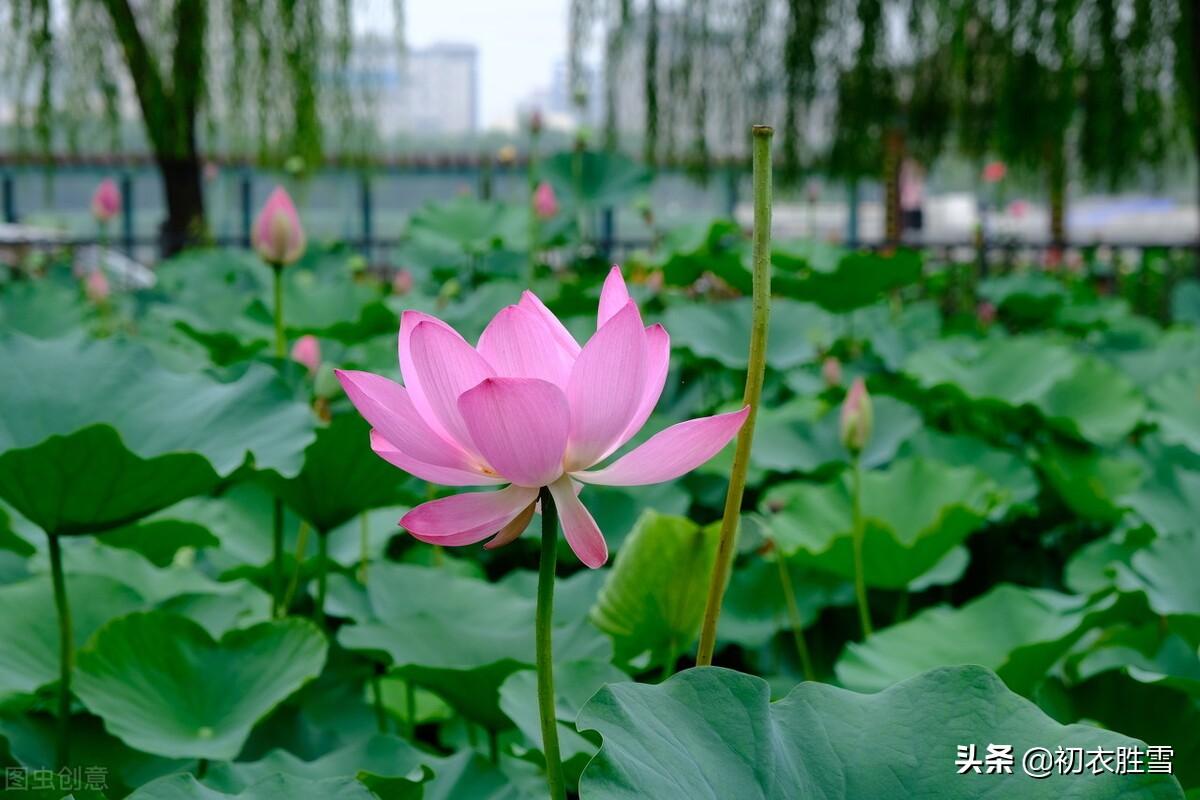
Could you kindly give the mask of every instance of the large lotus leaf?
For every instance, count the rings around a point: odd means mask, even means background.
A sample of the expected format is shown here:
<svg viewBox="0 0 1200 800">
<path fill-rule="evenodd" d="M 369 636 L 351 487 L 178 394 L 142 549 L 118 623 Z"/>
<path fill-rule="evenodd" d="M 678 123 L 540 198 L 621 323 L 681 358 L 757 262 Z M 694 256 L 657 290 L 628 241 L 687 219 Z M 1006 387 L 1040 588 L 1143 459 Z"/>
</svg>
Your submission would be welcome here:
<svg viewBox="0 0 1200 800">
<path fill-rule="evenodd" d="M 124 797 L 135 788 L 160 777 L 194 767 L 194 761 L 165 759 L 134 750 L 106 732 L 100 719 L 94 716 L 77 713 L 71 717 L 70 765 L 79 769 L 85 777 L 89 768 L 104 767 L 105 794 L 109 797 Z M 0 744 L 6 738 L 14 761 L 27 770 L 56 770 L 58 733 L 55 717 L 45 713 L 30 713 L 0 717 Z M 4 790 L 3 778 L 0 778 L 0 795 L 9 800 L 10 796 L 22 797 L 19 793 Z M 75 800 L 84 800 L 78 794 Z"/>
<path fill-rule="evenodd" d="M 496 729 L 508 724 L 498 705 L 498 688 L 510 673 L 534 663 L 534 597 L 510 587 L 448 573 L 442 569 L 386 563 L 371 566 L 367 582 L 371 616 L 356 619 L 338 632 L 338 643 L 350 650 L 382 654 L 392 661 L 393 670 L 412 682 L 436 692 L 463 715 Z M 556 607 L 554 635 L 555 657 L 561 661 L 611 658 L 611 643 L 584 618 L 566 619 Z"/>
<path fill-rule="evenodd" d="M 0 643 L 0 704 L 16 696 L 30 694 L 59 679 L 59 637 L 55 622 L 57 613 L 50 580 L 43 575 L 0 587 Z M 145 599 L 127 586 L 105 577 L 73 574 L 67 582 L 67 594 L 72 613 L 72 632 L 76 646 L 82 646 L 93 632 L 109 621 L 143 607 Z"/>
<path fill-rule="evenodd" d="M 369 509 L 397 504 L 405 498 L 399 489 L 405 475 L 372 452 L 369 441 L 370 426 L 357 414 L 343 414 L 335 417 L 328 426 L 318 430 L 316 438 L 304 452 L 304 466 L 294 478 L 285 478 L 274 472 L 263 473 L 263 478 L 277 495 L 323 535 Z"/>
<path fill-rule="evenodd" d="M 1143 413 L 1145 404 L 1131 381 L 1097 357 L 1079 356 L 1063 345 L 1038 337 L 996 338 L 977 343 L 954 340 L 943 340 L 921 349 L 908 359 L 904 369 L 926 387 L 950 386 L 977 402 L 998 403 L 1014 407 L 1030 404 L 1066 432 L 1099 444 L 1114 444 L 1135 426 Z"/>
<path fill-rule="evenodd" d="M 228 800 L 233 797 L 242 800 L 380 800 L 367 787 L 352 778 L 340 777 L 321 780 L 312 780 L 286 775 L 276 775 L 265 778 L 235 795 L 209 788 L 197 781 L 192 775 L 184 773 L 162 778 L 144 786 L 129 796 L 128 800 Z"/>
<path fill-rule="evenodd" d="M 1169 373 L 1149 388 L 1148 394 L 1153 408 L 1152 419 L 1159 425 L 1161 438 L 1165 443 L 1182 445 L 1195 452 L 1200 452 L 1200 366 Z"/>
<path fill-rule="evenodd" d="M 1135 427 L 1145 412 L 1145 402 L 1133 383 L 1115 368 L 1095 357 L 1080 357 L 1078 365 L 1070 375 L 1058 382 L 1034 404 L 1049 419 L 1066 427 L 1068 431 L 1091 442 L 1103 445 L 1115 444 Z"/>
<path fill-rule="evenodd" d="M 918 458 L 894 462 L 889 469 L 863 472 L 862 507 L 864 521 L 863 560 L 866 584 L 883 588 L 903 588 L 937 564 L 971 533 L 983 525 L 997 501 L 997 487 L 984 473 L 969 467 L 954 467 Z M 780 484 L 767 493 L 763 503 L 764 511 L 775 510 L 768 518 L 767 534 L 785 553 L 793 554 L 797 561 L 852 579 L 854 575 L 851 477 L 845 472 L 830 484 L 794 483 Z"/>
<path fill-rule="evenodd" d="M 813 473 L 830 464 L 849 462 L 850 456 L 841 442 L 840 431 L 840 409 L 836 407 L 823 408 L 810 401 L 798 399 L 773 409 L 763 409 L 756 425 L 752 462 L 760 468 L 773 471 Z M 886 395 L 873 397 L 875 417 L 875 431 L 860 457 L 863 466 L 869 468 L 882 466 L 893 460 L 902 444 L 922 428 L 922 417 L 912 406 Z"/>
<path fill-rule="evenodd" d="M 167 567 L 178 558 L 183 559 L 199 550 L 220 546 L 219 540 L 204 527 L 189 521 L 166 518 L 156 518 L 152 516 L 133 524 L 109 531 L 104 536 L 104 545 L 135 552 L 157 566 Z"/>
<path fill-rule="evenodd" d="M 1111 670 L 1119 669 L 1137 682 L 1172 688 L 1194 697 L 1200 697 L 1200 651 L 1177 633 L 1164 633 L 1160 622 L 1155 621 L 1141 626 L 1116 626 L 1106 629 L 1104 636 L 1084 652 L 1072 657 L 1069 672 L 1072 682 L 1079 682 Z"/>
<path fill-rule="evenodd" d="M 1171 294 L 1171 318 L 1177 322 L 1189 322 L 1200 326 L 1200 280 L 1190 279 L 1179 282 Z"/>
<path fill-rule="evenodd" d="M 672 346 L 686 348 L 699 357 L 714 360 L 731 369 L 743 370 L 747 367 L 752 311 L 750 298 L 705 304 L 672 305 L 665 313 L 665 324 L 672 337 Z M 774 369 L 785 371 L 812 360 L 819 349 L 832 342 L 831 315 L 816 306 L 782 298 L 773 299 L 767 350 L 767 365 Z"/>
<path fill-rule="evenodd" d="M 349 744 L 313 760 L 304 760 L 284 750 L 278 749 L 253 762 L 230 762 L 213 765 L 205 779 L 205 785 L 232 795 L 273 775 L 285 775 L 314 781 L 367 772 L 375 776 L 402 778 L 425 764 L 432 764 L 436 759 L 421 751 L 405 740 L 393 735 L 379 734 Z"/>
<path fill-rule="evenodd" d="M 1138 451 L 1146 468 L 1147 477 L 1141 485 L 1123 499 L 1125 504 L 1136 512 L 1139 517 L 1161 534 L 1185 531 L 1193 528 L 1200 517 L 1200 454 L 1181 447 L 1164 447 L 1154 434 L 1144 438 Z"/>
<path fill-rule="evenodd" d="M 665 516 L 647 510 L 619 551 L 590 616 L 599 628 L 614 638 L 617 659 L 627 662 L 648 651 L 654 664 L 672 664 L 682 651 L 690 648 L 699 632 L 720 531 L 720 523 L 701 526 L 684 517 Z"/>
<path fill-rule="evenodd" d="M 789 295 L 833 311 L 846 311 L 875 303 L 889 291 L 913 284 L 920 280 L 922 268 L 922 258 L 919 253 L 909 250 L 898 250 L 890 253 L 848 252 L 838 263 L 836 269 L 826 272 L 814 270 L 807 275 L 782 284 Z"/>
<path fill-rule="evenodd" d="M 941 462 L 950 466 L 972 466 L 987 475 L 1007 494 L 1006 501 L 997 507 L 997 512 L 1003 513 L 1013 506 L 1030 506 L 1036 499 L 1039 488 L 1037 478 L 1032 468 L 1020 457 L 1006 450 L 993 447 L 981 440 L 967 435 L 946 434 L 929 428 L 923 428 L 905 442 L 899 451 L 902 456 L 919 456 Z"/>
<path fill-rule="evenodd" d="M 689 286 L 706 273 L 714 274 L 747 296 L 752 292 L 753 280 L 748 264 L 749 242 L 735 221 L 724 219 L 717 219 L 706 225 L 699 224 L 685 225 L 668 232 L 664 237 L 661 249 L 666 254 L 662 262 L 661 269 L 665 283 L 674 286 Z"/>
<path fill-rule="evenodd" d="M 1062 745 L 1089 748 L 1141 745 L 1128 737 L 1084 725 L 1061 726 L 1029 702 L 1007 690 L 995 674 L 976 665 L 933 670 L 877 694 L 859 694 L 819 683 L 802 683 L 784 699 L 770 704 L 768 684 L 760 678 L 714 667 L 689 670 L 660 685 L 618 684 L 601 689 L 582 711 L 578 726 L 599 731 L 605 744 L 582 775 L 581 796 L 603 800 L 680 797 L 857 800 L 861 798 L 1019 798 L 1029 800 L 1181 800 L 1182 792 L 1172 775 L 1054 775 L 1036 780 L 1022 771 L 1021 758 L 1028 748 Z M 1011 774 L 959 774 L 955 764 L 959 747 L 974 745 L 981 759 L 992 742 L 1012 746 L 1016 761 Z"/>
<path fill-rule="evenodd" d="M 1066 587 L 1077 594 L 1090 595 L 1111 589 L 1115 586 L 1117 564 L 1128 564 L 1132 555 L 1147 545 L 1153 539 L 1154 533 L 1146 528 L 1140 527 L 1124 531 L 1117 531 L 1105 537 L 1091 541 L 1074 551 L 1064 569 L 1063 581 Z"/>
<path fill-rule="evenodd" d="M 1006 314 L 1023 323 L 1034 323 L 1049 320 L 1067 299 L 1068 294 L 1061 282 L 1050 276 L 1040 273 L 1027 271 L 989 278 L 980 282 L 977 289 L 979 296 L 999 308 Z"/>
<path fill-rule="evenodd" d="M 46 342 L 15 336 L 0 340 L 0 379 L 6 387 L 0 418 L 0 449 L 33 447 L 50 436 L 68 434 L 91 425 L 107 424 L 119 431 L 127 449 L 145 459 L 168 453 L 199 453 L 224 477 L 252 458 L 257 467 L 294 475 L 300 467 L 302 450 L 312 438 L 312 413 L 269 368 L 254 364 L 237 379 L 224 383 L 206 374 L 179 374 L 158 368 L 148 350 L 139 344 L 110 340 L 86 341 L 70 337 Z"/>
<path fill-rule="evenodd" d="M 649 187 L 652 175 L 644 166 L 622 153 L 615 151 L 560 152 L 540 163 L 539 168 L 554 186 L 560 198 L 571 206 L 595 209 L 618 206 L 626 203 Z"/>
<path fill-rule="evenodd" d="M 78 281 L 69 281 L 51 276 L 41 280 L 6 283 L 0 291 L 0 328 L 40 338 L 53 338 L 80 327 L 86 318 L 89 308 L 83 301 L 83 296 Z"/>
<path fill-rule="evenodd" d="M 460 196 L 444 203 L 427 205 L 413 214 L 410 220 L 408 231 L 412 237 L 428 242 L 432 246 L 460 252 L 480 253 L 502 246 L 519 249 L 528 247 L 529 212 L 525 207 L 478 200 L 468 196 Z"/>
<path fill-rule="evenodd" d="M 155 518 L 183 520 L 201 526 L 218 539 L 220 547 L 204 551 L 205 559 L 216 567 L 223 577 L 269 568 L 272 556 L 273 514 L 274 501 L 269 489 L 257 482 L 249 481 L 235 485 L 218 497 L 194 497 L 177 504 L 159 513 Z M 286 505 L 284 512 L 285 554 L 289 559 L 296 549 L 296 541 L 300 520 Z"/>
<path fill-rule="evenodd" d="M 576 784 L 579 775 L 597 749 L 597 743 L 577 732 L 574 722 L 581 708 L 604 685 L 629 681 L 629 676 L 610 664 L 597 661 L 581 661 L 558 664 L 555 669 L 555 711 L 560 744 L 560 751 L 569 783 Z M 500 703 L 502 709 L 524 735 L 529 747 L 541 751 L 543 747 L 537 697 L 537 672 L 530 670 L 521 670 L 508 677 L 500 689 Z"/>
<path fill-rule="evenodd" d="M 209 491 L 220 479 L 206 460 L 196 453 L 172 453 L 144 459 L 128 450 L 116 431 L 105 425 L 92 425 L 69 435 L 51 435 L 36 446 L 3 452 L 0 444 L 0 496 L 45 531 L 61 535 L 90 534 L 125 525 L 187 497 Z"/>
<path fill-rule="evenodd" d="M 755 558 L 733 571 L 723 602 L 718 634 L 721 641 L 732 642 L 748 648 L 764 646 L 777 632 L 791 630 L 792 624 L 789 618 L 778 564 L 765 558 Z M 823 609 L 830 606 L 853 605 L 854 596 L 852 583 L 840 577 L 799 564 L 792 559 L 786 559 L 786 566 L 802 624 L 806 627 L 814 622 Z"/>
<path fill-rule="evenodd" d="M 928 342 L 936 340 L 941 330 L 941 314 L 933 302 L 919 302 L 903 306 L 897 313 L 890 304 L 882 303 L 840 315 L 840 338 L 866 340 L 887 369 L 894 372 L 900 371 L 909 355 L 917 351 Z"/>
<path fill-rule="evenodd" d="M 837 676 L 844 686 L 861 691 L 876 691 L 938 665 L 980 664 L 996 671 L 1013 690 L 1028 695 L 1050 667 L 1084 632 L 1113 608 L 1112 596 L 1089 606 L 1088 599 L 1045 590 L 1002 584 L 960 608 L 938 606 L 925 610 L 910 619 L 874 634 L 866 642 L 849 644 L 836 666 Z"/>
<path fill-rule="evenodd" d="M 203 627 L 184 617 L 162 612 L 133 614 L 107 624 L 77 656 L 75 691 L 89 710 L 104 719 L 107 729 L 135 749 L 169 757 L 187 757 L 228 760 L 238 755 L 254 724 L 305 683 L 318 675 L 325 663 L 327 644 L 324 635 L 310 622 L 296 618 L 259 624 L 250 628 L 230 631 L 217 642 Z"/>
<path fill-rule="evenodd" d="M 459 800 L 467 798 L 474 800 L 533 800 L 518 789 L 498 767 L 471 750 L 463 750 L 435 764 L 435 778 L 424 787 L 423 800 Z"/>
<path fill-rule="evenodd" d="M 959 339 L 942 340 L 919 350 L 908 359 L 904 369 L 926 388 L 944 385 L 953 386 L 969 397 L 978 400 L 991 400 L 1015 406 L 1036 402 L 1059 381 L 1068 377 L 1077 365 L 1077 358 L 1067 347 L 1040 338 L 1025 337 L 1021 338 L 999 338 L 977 343 Z"/>
<path fill-rule="evenodd" d="M 1193 527 L 1190 531 L 1162 536 L 1132 555 L 1128 566 L 1120 565 L 1116 567 L 1118 578 L 1117 585 L 1124 591 L 1136 591 L 1144 593 L 1151 607 L 1156 613 L 1166 616 L 1200 616 L 1200 583 L 1196 579 L 1196 570 L 1200 560 L 1200 527 Z"/>
<path fill-rule="evenodd" d="M 1077 451 L 1049 444 L 1039 454 L 1038 462 L 1042 472 L 1069 508 L 1081 517 L 1106 522 L 1116 522 L 1124 513 L 1123 498 L 1141 484 L 1144 473 L 1143 467 L 1136 461 L 1095 451 Z"/>
<path fill-rule="evenodd" d="M 1176 328 L 1163 332 L 1156 326 L 1144 337 L 1138 337 L 1132 343 L 1120 339 L 1109 343 L 1104 353 L 1111 360 L 1139 386 L 1151 386 L 1167 375 L 1179 371 L 1181 365 L 1196 364 L 1200 359 L 1200 328 Z"/>
</svg>

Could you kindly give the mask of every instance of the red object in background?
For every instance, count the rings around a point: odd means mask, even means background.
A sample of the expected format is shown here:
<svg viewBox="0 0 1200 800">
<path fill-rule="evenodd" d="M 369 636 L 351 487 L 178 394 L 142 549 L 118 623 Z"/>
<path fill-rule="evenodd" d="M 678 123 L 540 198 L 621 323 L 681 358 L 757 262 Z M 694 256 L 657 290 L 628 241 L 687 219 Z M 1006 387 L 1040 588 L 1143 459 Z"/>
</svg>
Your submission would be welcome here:
<svg viewBox="0 0 1200 800">
<path fill-rule="evenodd" d="M 1027 201 L 1023 200 L 1013 200 L 1008 207 L 1008 213 L 1012 216 L 1018 218 L 1024 217 L 1029 209 L 1029 205 Z"/>
<path fill-rule="evenodd" d="M 998 182 L 1006 177 L 1007 168 L 1003 161 L 993 161 L 986 164 L 983 169 L 983 178 L 986 182 L 993 183 Z"/>
</svg>

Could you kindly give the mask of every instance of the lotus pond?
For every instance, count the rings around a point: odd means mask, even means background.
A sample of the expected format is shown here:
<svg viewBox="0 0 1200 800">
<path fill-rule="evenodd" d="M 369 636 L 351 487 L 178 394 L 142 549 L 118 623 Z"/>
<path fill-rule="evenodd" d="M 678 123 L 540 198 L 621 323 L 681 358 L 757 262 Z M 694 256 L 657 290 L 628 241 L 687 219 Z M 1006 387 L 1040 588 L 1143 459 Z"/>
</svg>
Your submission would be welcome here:
<svg viewBox="0 0 1200 800">
<path fill-rule="evenodd" d="M 734 452 L 732 444 L 688 473 L 640 487 L 598 480 L 554 496 L 565 535 L 590 512 L 608 555 L 559 536 L 553 611 L 554 714 L 566 794 L 586 798 L 1179 798 L 1200 795 L 1200 298 L 1191 257 L 1146 253 L 1133 271 L 1101 272 L 1088 260 L 1049 272 L 1026 264 L 990 272 L 909 252 L 862 253 L 803 242 L 776 242 L 766 371 L 712 667 L 694 667 Z M 286 355 L 275 346 L 273 272 L 252 251 L 194 250 L 158 265 L 152 288 L 95 287 L 57 254 L 10 269 L 0 291 L 0 757 L 5 791 L 15 796 L 118 800 L 543 798 L 548 791 L 535 652 L 540 536 L 531 495 L 479 525 L 512 541 L 495 548 L 451 538 L 412 509 L 465 490 L 392 456 L 342 389 L 348 373 L 399 379 L 397 333 L 413 311 L 434 316 L 474 344 L 496 314 L 532 291 L 588 353 L 610 264 L 569 247 L 528 275 L 527 223 L 505 206 L 462 200 L 418 213 L 395 281 L 338 245 L 310 245 L 301 260 L 279 271 Z M 618 457 L 675 423 L 742 410 L 752 323 L 750 240 L 730 223 L 676 230 L 621 260 L 625 286 L 645 326 L 661 323 L 670 334 L 661 394 Z M 868 388 L 873 417 L 857 455 L 847 449 L 840 409 L 857 378 Z M 612 463 L 600 447 L 578 464 Z"/>
</svg>

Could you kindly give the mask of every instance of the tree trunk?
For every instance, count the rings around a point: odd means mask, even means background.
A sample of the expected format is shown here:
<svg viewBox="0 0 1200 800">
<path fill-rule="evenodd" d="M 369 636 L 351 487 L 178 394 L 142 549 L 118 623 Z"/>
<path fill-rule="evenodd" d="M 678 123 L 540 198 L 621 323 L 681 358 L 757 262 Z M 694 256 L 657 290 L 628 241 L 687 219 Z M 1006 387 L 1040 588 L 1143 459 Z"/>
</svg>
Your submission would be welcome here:
<svg viewBox="0 0 1200 800">
<path fill-rule="evenodd" d="M 897 246 L 901 243 L 902 231 L 900 195 L 900 174 L 903 157 L 904 141 L 902 131 L 891 127 L 885 133 L 883 175 L 885 194 L 885 222 L 884 231 L 886 245 Z"/>
<path fill-rule="evenodd" d="M 1059 255 L 1066 242 L 1065 215 L 1066 197 L 1066 167 L 1062 144 L 1051 148 L 1048 167 L 1050 223 L 1049 231 L 1051 252 Z"/>
<path fill-rule="evenodd" d="M 190 244 L 202 240 L 205 234 L 205 224 L 202 183 L 202 168 L 198 154 L 194 151 L 188 155 L 180 156 L 161 155 L 156 158 L 162 176 L 167 210 L 167 215 L 160 227 L 160 238 L 163 258 L 174 255 Z"/>
</svg>

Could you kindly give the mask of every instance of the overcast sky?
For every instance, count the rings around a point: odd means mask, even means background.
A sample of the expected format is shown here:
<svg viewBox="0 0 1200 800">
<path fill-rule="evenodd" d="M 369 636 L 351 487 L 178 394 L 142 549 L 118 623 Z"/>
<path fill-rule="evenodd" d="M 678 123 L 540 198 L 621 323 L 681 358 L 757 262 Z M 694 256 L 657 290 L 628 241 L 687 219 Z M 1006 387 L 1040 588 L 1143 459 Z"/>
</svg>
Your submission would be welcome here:
<svg viewBox="0 0 1200 800">
<path fill-rule="evenodd" d="M 485 128 L 512 125 L 516 105 L 534 90 L 548 85 L 555 63 L 566 56 L 568 0 L 404 0 L 408 45 L 417 47 L 440 42 L 457 42 L 473 44 L 479 48 L 480 118 Z M 357 19 L 363 28 L 390 33 L 393 29 L 392 0 L 363 0 L 359 5 Z"/>
</svg>

